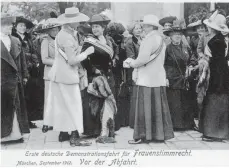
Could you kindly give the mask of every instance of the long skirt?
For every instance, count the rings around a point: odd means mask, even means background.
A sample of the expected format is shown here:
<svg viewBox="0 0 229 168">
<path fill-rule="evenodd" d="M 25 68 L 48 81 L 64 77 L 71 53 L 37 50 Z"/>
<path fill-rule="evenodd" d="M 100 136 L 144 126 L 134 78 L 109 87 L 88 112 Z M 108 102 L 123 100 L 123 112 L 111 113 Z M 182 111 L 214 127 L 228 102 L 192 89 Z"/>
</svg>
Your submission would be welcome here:
<svg viewBox="0 0 229 168">
<path fill-rule="evenodd" d="M 172 122 L 168 105 L 166 93 L 166 88 L 164 87 L 155 87 L 151 88 L 149 87 L 137 86 L 137 97 L 135 115 L 134 135 L 133 138 L 136 139 L 157 140 L 165 140 L 170 139 L 174 137 Z"/>
<path fill-rule="evenodd" d="M 25 89 L 26 101 L 27 109 L 28 113 L 28 117 L 29 121 L 41 120 L 43 119 L 44 107 L 44 82 L 43 78 L 39 76 L 40 77 L 32 77 L 29 79 Z"/>
<path fill-rule="evenodd" d="M 49 90 L 46 109 L 47 118 L 52 120 L 48 120 L 49 126 L 53 126 L 53 130 L 67 132 L 78 130 L 79 133 L 83 133 L 83 116 L 82 103 L 79 85 L 77 84 L 68 85 L 59 83 L 51 82 L 50 83 Z"/>
<path fill-rule="evenodd" d="M 213 94 L 207 94 L 204 101 L 203 107 L 203 111 L 201 115 L 200 126 L 201 131 L 203 134 L 205 136 L 214 138 L 225 139 L 229 138 L 229 95 L 225 94 L 217 94 L 211 93 Z"/>
<path fill-rule="evenodd" d="M 129 124 L 130 128 L 134 128 L 135 112 L 137 97 L 137 87 L 136 85 L 132 85 L 131 91 L 132 90 L 130 94 L 131 94 L 130 106 L 129 115 Z"/>
<path fill-rule="evenodd" d="M 174 129 L 192 129 L 194 126 L 194 114 L 196 109 L 195 102 L 195 98 L 193 101 L 191 93 L 192 92 L 184 90 L 167 88 L 167 94 L 168 102 L 169 106 Z"/>
<path fill-rule="evenodd" d="M 87 92 L 87 89 L 84 89 L 81 93 L 83 105 L 83 116 L 84 132 L 83 134 L 90 136 L 96 136 L 100 135 L 101 129 L 100 113 L 99 113 L 95 116 L 92 115 L 91 110 L 89 106 L 89 102 L 90 96 Z"/>
<path fill-rule="evenodd" d="M 45 80 L 45 87 L 44 102 L 44 116 L 43 114 L 44 118 L 43 119 L 44 125 L 49 125 L 49 122 L 53 123 L 49 120 L 52 120 L 52 118 L 49 118 L 47 117 L 51 115 L 45 113 L 49 111 L 46 110 L 47 104 L 47 100 L 49 88 L 50 82 L 49 80 Z"/>
</svg>

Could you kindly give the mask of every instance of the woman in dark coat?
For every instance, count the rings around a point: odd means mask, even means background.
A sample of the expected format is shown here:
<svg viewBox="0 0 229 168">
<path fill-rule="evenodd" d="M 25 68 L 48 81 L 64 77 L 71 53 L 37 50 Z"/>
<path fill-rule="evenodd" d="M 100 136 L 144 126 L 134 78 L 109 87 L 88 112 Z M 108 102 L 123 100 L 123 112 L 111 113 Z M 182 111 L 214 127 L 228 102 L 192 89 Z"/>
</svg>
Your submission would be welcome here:
<svg viewBox="0 0 229 168">
<path fill-rule="evenodd" d="M 29 128 L 27 115 L 26 111 L 22 109 L 20 105 L 22 101 L 18 98 L 21 96 L 21 87 L 28 77 L 27 68 L 25 58 L 21 49 L 21 45 L 20 41 L 16 38 L 8 35 L 11 33 L 13 17 L 2 17 L 1 20 L 1 98 L 1 142 L 6 142 L 13 141 L 22 142 L 22 133 L 30 133 Z"/>
<path fill-rule="evenodd" d="M 209 58 L 208 62 L 210 71 L 209 85 L 208 87 L 206 96 L 203 103 L 203 111 L 201 115 L 200 125 L 200 129 L 203 134 L 203 141 L 221 141 L 225 139 L 229 138 L 229 70 L 228 63 L 226 55 L 226 50 L 227 46 L 225 42 L 225 38 L 220 31 L 227 33 L 229 33 L 229 30 L 226 24 L 226 18 L 220 14 L 219 15 L 217 10 L 210 18 L 204 21 L 208 28 L 210 39 L 207 44 L 204 54 Z"/>
<path fill-rule="evenodd" d="M 138 55 L 140 44 L 142 40 L 141 36 L 142 32 L 142 25 L 138 22 L 133 22 L 128 28 L 129 33 L 133 36 L 132 37 L 128 37 L 126 41 L 126 45 L 125 46 L 127 58 L 131 58 L 136 59 Z M 130 128 L 134 128 L 135 109 L 136 99 L 136 91 L 137 87 L 135 85 L 134 81 L 132 80 L 132 76 L 133 68 L 129 68 L 131 69 L 127 69 L 127 81 L 130 91 L 130 95 L 131 99 L 130 102 L 129 115 L 129 124 Z"/>
<path fill-rule="evenodd" d="M 41 58 L 39 58 L 37 53 L 34 48 L 32 40 L 30 36 L 26 31 L 26 30 L 31 28 L 34 26 L 33 23 L 26 19 L 21 17 L 17 17 L 16 22 L 12 31 L 12 36 L 16 37 L 21 41 L 22 45 L 23 52 L 24 52 L 26 57 L 28 70 L 29 72 L 29 78 L 27 84 L 25 88 L 26 106 L 27 108 L 30 127 L 30 128 L 34 128 L 38 127 L 31 121 L 37 120 L 41 120 L 43 117 L 44 95 L 44 84 L 42 70 L 40 69 L 40 65 L 42 65 Z"/>
<path fill-rule="evenodd" d="M 83 60 L 82 65 L 86 68 L 88 76 L 89 82 L 89 83 L 92 82 L 93 77 L 96 69 L 103 71 L 103 72 L 107 79 L 110 87 L 113 94 L 115 93 L 115 82 L 112 71 L 112 60 L 114 57 L 113 55 L 113 58 L 105 57 L 101 54 L 101 50 L 97 50 L 94 54 L 84 61 Z M 97 116 L 92 115 L 92 110 L 90 107 L 90 103 L 94 102 L 93 101 L 93 96 L 89 95 L 85 89 L 82 94 L 83 99 L 84 129 L 84 133 L 85 135 L 94 136 L 99 136 L 101 131 L 101 123 L 100 116 L 99 112 Z M 104 45 L 111 48 L 111 49 L 113 53 L 113 47 L 112 38 L 103 34 L 106 27 L 110 20 L 105 16 L 101 14 L 93 15 L 89 23 L 92 27 L 92 31 L 93 35 L 90 35 L 86 38 L 90 38 L 97 40 Z M 87 42 L 83 44 L 82 51 L 83 51 L 89 47 Z M 105 60 L 101 61 L 101 58 Z"/>
<path fill-rule="evenodd" d="M 128 126 L 128 118 L 129 99 L 128 101 L 129 97 L 126 93 L 128 93 L 127 83 L 125 82 L 126 80 L 126 71 L 124 71 L 123 66 L 123 62 L 126 58 L 126 54 L 124 44 L 124 38 L 123 34 L 125 30 L 124 26 L 120 23 L 114 22 L 112 22 L 108 24 L 106 31 L 107 35 L 109 35 L 113 40 L 115 42 L 114 46 L 115 57 L 113 60 L 114 67 L 113 65 L 112 71 L 114 75 L 115 83 L 115 95 L 114 95 L 117 102 L 118 110 L 117 114 L 115 118 L 115 129 L 116 131 L 120 129 L 120 128 L 124 126 Z"/>
<path fill-rule="evenodd" d="M 164 34 L 169 35 L 171 39 L 171 44 L 167 45 L 165 56 L 165 61 L 164 65 L 168 82 L 167 94 L 170 111 L 174 130 L 179 129 L 192 129 L 194 126 L 194 121 L 195 103 L 196 101 L 192 99 L 192 93 L 189 89 L 187 85 L 187 80 L 189 76 L 188 71 L 189 73 L 189 67 L 194 67 L 197 62 L 191 58 L 192 56 L 191 52 L 187 46 L 183 44 L 181 40 L 182 36 L 183 29 L 180 25 L 179 21 L 175 21 L 171 29 L 164 32 Z"/>
</svg>

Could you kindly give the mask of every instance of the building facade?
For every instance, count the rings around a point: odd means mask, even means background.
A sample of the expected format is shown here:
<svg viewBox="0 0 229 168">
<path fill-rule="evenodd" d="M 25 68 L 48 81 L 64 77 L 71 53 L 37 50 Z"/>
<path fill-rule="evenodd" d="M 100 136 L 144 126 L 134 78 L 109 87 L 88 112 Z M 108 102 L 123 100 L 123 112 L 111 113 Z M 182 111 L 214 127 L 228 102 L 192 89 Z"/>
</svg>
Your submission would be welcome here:
<svg viewBox="0 0 229 168">
<path fill-rule="evenodd" d="M 215 3 L 204 3 L 200 4 L 196 3 L 186 3 L 180 2 L 175 3 L 149 2 L 117 2 L 113 3 L 112 1 L 111 6 L 111 10 L 113 14 L 115 21 L 119 21 L 122 23 L 128 23 L 134 20 L 139 20 L 145 15 L 149 14 L 153 14 L 161 18 L 168 16 L 175 16 L 179 19 L 180 18 L 184 18 L 187 14 L 186 6 L 189 6 L 189 9 L 195 8 L 199 5 L 208 7 L 210 11 L 215 9 Z"/>
</svg>

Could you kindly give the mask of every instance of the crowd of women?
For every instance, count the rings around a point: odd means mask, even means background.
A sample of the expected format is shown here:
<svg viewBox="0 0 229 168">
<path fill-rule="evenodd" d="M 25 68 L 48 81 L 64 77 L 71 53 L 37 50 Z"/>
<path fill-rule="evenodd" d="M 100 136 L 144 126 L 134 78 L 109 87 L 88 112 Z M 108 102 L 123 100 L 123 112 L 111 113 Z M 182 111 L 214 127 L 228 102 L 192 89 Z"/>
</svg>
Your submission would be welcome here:
<svg viewBox="0 0 229 168">
<path fill-rule="evenodd" d="M 59 132 L 59 142 L 69 141 L 71 146 L 87 146 L 92 144 L 79 138 L 82 134 L 92 137 L 96 137 L 96 142 L 107 143 L 115 143 L 115 131 L 127 126 L 134 129 L 133 140 L 127 141 L 131 144 L 147 143 L 153 141 L 163 141 L 174 138 L 174 131 L 195 130 L 203 133 L 202 139 L 206 141 L 221 141 L 229 138 L 229 35 L 229 17 L 226 17 L 223 11 L 215 10 L 209 18 L 200 19 L 186 26 L 185 21 L 172 16 L 160 19 L 154 15 L 147 15 L 141 20 L 131 23 L 127 28 L 129 34 L 126 35 L 125 27 L 120 23 L 113 22 L 103 13 L 94 15 L 90 18 L 82 13 L 76 7 L 66 8 L 64 14 L 50 18 L 35 25 L 30 21 L 22 17 L 2 16 L 1 23 L 1 142 L 23 142 L 22 133 L 29 133 L 30 129 L 38 127 L 32 121 L 43 120 L 43 134 L 52 129 Z"/>
</svg>

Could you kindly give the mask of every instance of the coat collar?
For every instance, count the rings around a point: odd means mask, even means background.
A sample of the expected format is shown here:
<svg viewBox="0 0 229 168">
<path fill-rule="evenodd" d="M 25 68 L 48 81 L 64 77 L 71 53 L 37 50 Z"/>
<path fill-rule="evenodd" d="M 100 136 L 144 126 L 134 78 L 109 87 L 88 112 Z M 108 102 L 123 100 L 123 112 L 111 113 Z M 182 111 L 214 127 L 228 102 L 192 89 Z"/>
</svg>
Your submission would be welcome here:
<svg viewBox="0 0 229 168">
<path fill-rule="evenodd" d="M 19 55 L 21 51 L 21 43 L 17 42 L 15 38 L 11 36 L 9 36 L 11 41 L 11 45 L 10 54 L 15 58 L 17 58 Z"/>
<path fill-rule="evenodd" d="M 1 39 L 1 58 L 5 60 L 7 62 L 16 70 L 18 70 L 17 66 L 11 53 L 9 53 L 7 49 Z"/>
</svg>

